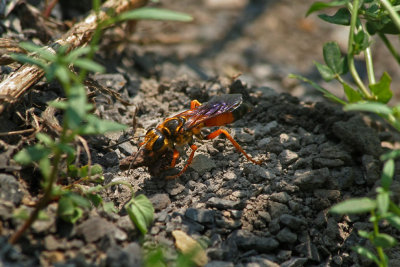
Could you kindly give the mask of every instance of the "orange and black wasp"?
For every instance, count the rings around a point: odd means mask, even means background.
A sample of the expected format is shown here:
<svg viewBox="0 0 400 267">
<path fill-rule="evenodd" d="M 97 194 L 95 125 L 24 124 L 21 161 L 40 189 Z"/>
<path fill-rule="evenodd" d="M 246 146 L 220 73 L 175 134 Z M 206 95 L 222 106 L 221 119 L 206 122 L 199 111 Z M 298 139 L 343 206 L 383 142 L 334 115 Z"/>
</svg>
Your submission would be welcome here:
<svg viewBox="0 0 400 267">
<path fill-rule="evenodd" d="M 201 140 L 208 139 L 213 139 L 222 134 L 233 144 L 236 149 L 244 155 L 247 159 L 256 164 L 260 165 L 262 162 L 254 159 L 248 155 L 226 130 L 222 129 L 217 129 L 204 137 L 200 130 L 204 127 L 222 126 L 233 122 L 240 118 L 250 110 L 250 105 L 244 102 L 241 94 L 224 94 L 226 95 L 215 96 L 206 103 L 202 104 L 196 100 L 191 101 L 190 110 L 188 110 L 166 119 L 160 124 L 154 128 L 148 130 L 136 156 L 133 160 L 134 162 L 141 151 L 145 152 L 146 157 L 153 159 L 159 157 L 169 151 L 173 151 L 172 160 L 169 167 L 174 167 L 179 156 L 179 153 L 176 147 L 188 144 L 192 150 L 185 166 L 178 174 L 165 177 L 168 179 L 173 179 L 181 176 L 192 162 L 195 152 L 198 148 L 193 141 L 193 135 Z"/>
</svg>

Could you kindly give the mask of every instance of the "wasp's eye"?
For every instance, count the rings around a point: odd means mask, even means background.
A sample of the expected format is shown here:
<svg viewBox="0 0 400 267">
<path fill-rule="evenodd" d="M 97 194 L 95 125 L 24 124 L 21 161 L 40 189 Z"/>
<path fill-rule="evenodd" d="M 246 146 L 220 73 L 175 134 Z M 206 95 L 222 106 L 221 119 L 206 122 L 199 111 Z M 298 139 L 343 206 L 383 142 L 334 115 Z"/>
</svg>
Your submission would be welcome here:
<svg viewBox="0 0 400 267">
<path fill-rule="evenodd" d="M 154 142 L 152 146 L 152 150 L 154 151 L 158 151 L 159 150 L 163 147 L 164 143 L 164 141 L 165 137 L 161 135 L 160 134 Z"/>
</svg>

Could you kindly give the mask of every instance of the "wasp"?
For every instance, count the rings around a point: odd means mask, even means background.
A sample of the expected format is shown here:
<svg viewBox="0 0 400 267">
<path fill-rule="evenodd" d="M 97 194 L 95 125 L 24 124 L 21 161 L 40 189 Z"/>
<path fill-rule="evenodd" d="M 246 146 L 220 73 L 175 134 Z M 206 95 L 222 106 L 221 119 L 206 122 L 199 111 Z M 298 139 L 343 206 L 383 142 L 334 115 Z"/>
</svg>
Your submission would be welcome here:
<svg viewBox="0 0 400 267">
<path fill-rule="evenodd" d="M 171 162 L 169 168 L 173 168 L 180 155 L 176 147 L 182 146 L 188 144 L 191 149 L 190 155 L 184 167 L 178 174 L 166 177 L 166 179 L 174 179 L 182 175 L 190 165 L 193 159 L 195 153 L 198 148 L 194 143 L 194 136 L 201 140 L 208 140 L 213 139 L 222 134 L 232 143 L 234 147 L 246 157 L 250 161 L 259 165 L 263 162 L 254 159 L 248 155 L 226 130 L 220 128 L 205 136 L 201 132 L 202 128 L 207 127 L 222 126 L 233 122 L 237 120 L 250 110 L 250 105 L 244 102 L 241 94 L 226 94 L 212 97 L 209 101 L 203 104 L 196 100 L 191 100 L 190 109 L 166 119 L 160 124 L 154 128 L 148 130 L 133 161 L 134 162 L 141 151 L 144 151 L 146 156 L 154 160 L 169 151 L 173 152 Z"/>
</svg>

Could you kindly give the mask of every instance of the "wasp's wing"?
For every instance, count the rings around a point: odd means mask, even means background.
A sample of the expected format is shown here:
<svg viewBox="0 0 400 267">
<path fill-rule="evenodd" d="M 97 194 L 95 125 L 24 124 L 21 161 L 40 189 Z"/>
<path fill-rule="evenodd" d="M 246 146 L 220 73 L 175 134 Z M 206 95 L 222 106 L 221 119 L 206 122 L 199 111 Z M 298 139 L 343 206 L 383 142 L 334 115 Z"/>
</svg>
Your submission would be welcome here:
<svg viewBox="0 0 400 267">
<path fill-rule="evenodd" d="M 208 102 L 201 105 L 195 109 L 184 112 L 179 115 L 187 117 L 187 120 L 183 127 L 185 130 L 189 130 L 193 128 L 203 122 L 209 119 L 214 117 L 234 110 L 241 105 L 242 101 L 242 94 L 227 94 L 225 95 L 215 96 Z"/>
</svg>

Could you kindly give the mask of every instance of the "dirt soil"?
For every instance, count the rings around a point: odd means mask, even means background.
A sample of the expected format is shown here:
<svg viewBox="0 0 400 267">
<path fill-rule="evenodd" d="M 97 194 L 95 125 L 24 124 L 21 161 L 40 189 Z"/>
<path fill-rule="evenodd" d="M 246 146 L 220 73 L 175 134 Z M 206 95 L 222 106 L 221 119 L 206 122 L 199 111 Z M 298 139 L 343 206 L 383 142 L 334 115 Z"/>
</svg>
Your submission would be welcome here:
<svg viewBox="0 0 400 267">
<path fill-rule="evenodd" d="M 0 136 L 0 266 L 140 266 L 143 257 L 142 248 L 160 245 L 165 248 L 168 261 L 172 262 L 177 255 L 172 231 L 181 230 L 207 246 L 208 267 L 225 266 L 373 266 L 372 262 L 357 255 L 351 248 L 355 245 L 371 245 L 357 235 L 357 231 L 372 229 L 367 216 L 336 216 L 327 212 L 332 205 L 350 197 L 373 196 L 381 175 L 380 153 L 397 144 L 398 136 L 378 118 L 342 111 L 341 107 L 326 101 L 314 90 L 287 77 L 288 73 L 300 73 L 321 82 L 312 65 L 313 60 L 321 61 L 321 48 L 324 42 L 339 38 L 343 33 L 312 16 L 306 19 L 304 15 L 312 0 L 293 1 L 189 0 L 183 5 L 178 1 L 163 1 L 159 6 L 190 13 L 195 19 L 192 23 L 140 22 L 134 27 L 125 25 L 105 31 L 96 60 L 108 68 L 105 74 L 90 74 L 91 79 L 121 94 L 122 99 L 133 105 L 126 105 L 108 95 L 98 91 L 90 93 L 96 105 L 95 113 L 101 117 L 133 126 L 126 131 L 87 138 L 93 162 L 104 167 L 106 183 L 113 181 L 128 181 L 138 193 L 149 197 L 155 208 L 155 220 L 144 238 L 132 224 L 122 206 L 130 199 L 129 190 L 123 186 L 114 186 L 102 194 L 121 211 L 117 214 L 109 214 L 95 209 L 88 211 L 74 226 L 56 219 L 57 203 L 51 203 L 46 210 L 49 219 L 36 222 L 19 243 L 12 247 L 6 240 L 23 222 L 11 216 L 17 208 L 35 203 L 40 192 L 40 174 L 34 167 L 21 168 L 12 161 L 12 156 L 24 146 L 35 143 L 29 134 Z M 109 147 L 132 136 L 140 136 L 166 118 L 188 108 L 193 98 L 206 103 L 212 96 L 239 92 L 254 108 L 241 119 L 225 127 L 246 152 L 263 163 L 259 166 L 250 162 L 225 138 L 196 142 L 199 148 L 189 169 L 177 180 L 164 180 L 165 173 L 151 174 L 148 167 L 139 167 L 128 172 L 119 170 L 119 162 L 137 152 L 138 139 Z M 7 132 L 31 128 L 34 116 L 41 117 L 47 106 L 46 102 L 62 96 L 62 90 L 58 84 L 43 81 L 33 87 L 23 99 L 1 116 L 0 131 Z M 1 36 L 17 36 L 38 41 L 39 31 L 23 24 L 20 13 L 14 11 L 2 21 Z M 391 266 L 400 266 L 400 251 L 398 247 L 387 251 Z M 384 56 L 376 60 L 376 64 L 396 73 L 395 64 Z M 400 191 L 400 177 L 396 174 L 392 188 L 397 204 Z M 190 153 L 187 147 L 175 169 L 181 170 Z M 383 224 L 382 230 L 400 240 L 399 232 Z M 53 14 L 61 20 L 61 8 L 57 5 Z M 11 71 L 12 67 L 2 66 L 2 77 Z M 379 55 L 386 55 L 378 41 L 376 47 Z M 67 5 L 63 11 L 69 10 L 76 17 L 76 10 Z M 340 89 L 327 85 L 331 89 L 341 94 Z M 240 73 L 239 79 L 232 79 Z"/>
</svg>

